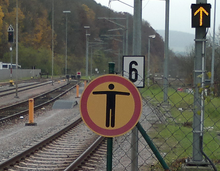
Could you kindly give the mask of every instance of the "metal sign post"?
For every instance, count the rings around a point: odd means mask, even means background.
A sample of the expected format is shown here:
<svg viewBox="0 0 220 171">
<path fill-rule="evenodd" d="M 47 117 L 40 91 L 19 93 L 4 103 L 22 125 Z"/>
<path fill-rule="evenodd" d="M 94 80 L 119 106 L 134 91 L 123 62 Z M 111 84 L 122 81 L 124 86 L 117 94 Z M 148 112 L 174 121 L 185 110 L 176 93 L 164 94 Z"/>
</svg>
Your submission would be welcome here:
<svg viewBox="0 0 220 171">
<path fill-rule="evenodd" d="M 192 4 L 191 9 L 192 7 L 192 27 L 196 27 L 195 38 L 195 47 L 194 70 L 194 85 L 195 89 L 194 98 L 194 106 L 193 129 L 193 155 L 191 160 L 187 162 L 186 166 L 189 167 L 196 166 L 198 170 L 201 167 L 208 166 L 208 164 L 206 160 L 204 160 L 203 156 L 206 156 L 203 151 L 203 138 L 204 116 L 204 93 L 205 71 L 206 73 L 205 66 L 205 59 L 206 35 L 206 28 L 210 26 L 210 9 L 211 5 L 207 4 L 207 0 L 197 0 L 197 4 Z M 202 91 L 201 92 L 198 90 L 202 89 Z"/>
<path fill-rule="evenodd" d="M 10 84 L 11 82 L 10 86 L 13 85 L 12 74 L 12 60 L 13 52 L 12 43 L 10 48 L 11 56 L 11 62 L 10 75 Z"/>
<path fill-rule="evenodd" d="M 15 98 L 19 98 L 18 93 L 18 0 L 16 0 L 16 91 Z"/>
<path fill-rule="evenodd" d="M 109 74 L 107 75 L 101 76 L 91 81 L 84 91 L 81 97 L 80 104 L 80 112 L 83 120 L 88 127 L 94 132 L 102 136 L 107 137 L 107 171 L 112 171 L 112 151 L 113 137 L 120 136 L 128 132 L 134 128 L 138 122 L 139 119 L 142 112 L 142 101 L 141 96 L 137 88 L 132 82 L 121 76 L 113 74 Z"/>
<path fill-rule="evenodd" d="M 202 145 L 203 143 L 201 137 L 203 137 L 203 133 L 204 111 L 204 105 L 203 93 L 199 93 L 199 89 L 200 89 L 199 85 L 203 85 L 203 80 L 205 79 L 200 79 L 202 78 L 197 76 L 202 75 L 203 78 L 204 77 L 205 69 L 204 59 L 205 55 L 206 39 L 206 27 L 210 26 L 210 24 L 205 20 L 207 20 L 204 16 L 204 15 L 209 16 L 210 8 L 208 12 L 206 7 L 210 5 L 200 3 L 207 3 L 207 0 L 197 0 L 197 4 L 193 4 L 192 7 L 192 27 L 196 27 L 195 44 L 195 50 L 194 81 L 195 92 L 194 97 L 194 108 L 193 129 L 193 155 L 192 162 L 196 165 L 200 165 L 204 164 L 202 150 L 203 149 Z"/>
<path fill-rule="evenodd" d="M 168 75 L 169 75 L 168 72 L 169 56 L 169 16 L 170 0 L 166 0 L 166 4 L 165 21 L 165 36 L 164 53 L 164 71 L 163 82 L 164 86 L 163 84 L 164 94 L 164 103 L 167 104 L 168 104 Z"/>
<path fill-rule="evenodd" d="M 107 171 L 112 171 L 112 159 L 113 151 L 112 153 L 113 149 L 113 139 L 112 137 L 108 137 L 107 140 Z M 115 63 L 113 62 L 109 62 L 109 74 L 114 74 L 115 72 Z"/>
<path fill-rule="evenodd" d="M 113 142 L 113 138 L 112 137 L 108 137 L 107 140 L 107 171 L 112 171 L 112 156 L 113 152 L 112 154 Z"/>
<path fill-rule="evenodd" d="M 114 74 L 108 74 L 97 78 L 90 82 L 85 89 L 82 94 L 80 102 L 80 109 L 82 118 L 86 125 L 94 132 L 102 136 L 107 137 L 113 137 L 120 136 L 128 132 L 133 129 L 136 125 L 139 119 L 142 112 L 142 101 L 141 96 L 137 88 L 132 82 L 125 78 L 121 76 Z"/>
<path fill-rule="evenodd" d="M 10 76 L 10 86 L 13 86 L 12 73 L 12 49 L 13 51 L 12 47 L 14 40 L 13 33 L 14 35 L 14 29 L 11 24 L 8 28 L 7 33 L 8 31 L 8 43 L 9 41 L 11 45 L 10 49 L 11 55 L 11 61 Z"/>
</svg>

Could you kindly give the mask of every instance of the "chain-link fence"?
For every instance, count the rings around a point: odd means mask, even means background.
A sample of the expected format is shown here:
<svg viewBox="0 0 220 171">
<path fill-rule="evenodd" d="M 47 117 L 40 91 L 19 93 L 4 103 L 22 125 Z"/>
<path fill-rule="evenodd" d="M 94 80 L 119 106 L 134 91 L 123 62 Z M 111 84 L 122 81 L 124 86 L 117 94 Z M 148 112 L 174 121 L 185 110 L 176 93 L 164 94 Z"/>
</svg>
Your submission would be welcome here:
<svg viewBox="0 0 220 171">
<path fill-rule="evenodd" d="M 220 99 L 217 95 L 216 89 L 215 91 L 210 91 L 210 85 L 203 89 L 199 89 L 199 94 L 203 93 L 204 103 L 204 120 L 202 112 L 195 112 L 194 97 L 195 91 L 193 86 L 184 84 L 185 80 L 178 78 L 169 78 L 169 84 L 167 94 L 167 103 L 164 103 L 164 87 L 162 78 L 151 79 L 149 85 L 142 89 L 140 91 L 143 101 L 143 111 L 139 122 L 148 134 L 166 163 L 172 171 L 181 170 L 183 165 L 187 162 L 194 160 L 193 157 L 201 154 L 195 154 L 195 147 L 202 155 L 202 168 L 208 164 L 210 168 L 213 168 L 210 162 L 214 164 L 217 169 L 220 169 Z M 113 171 L 132 170 L 132 166 L 133 158 L 132 153 L 133 147 L 131 143 L 132 131 L 131 131 L 125 135 L 115 138 L 114 137 L 113 162 Z M 138 170 L 142 171 L 157 170 L 164 170 L 152 151 L 149 147 L 144 138 L 138 132 Z M 194 136 L 196 133 L 194 119 L 197 115 L 202 118 L 199 127 L 203 130 L 198 133 L 201 139 L 197 140 Z"/>
</svg>

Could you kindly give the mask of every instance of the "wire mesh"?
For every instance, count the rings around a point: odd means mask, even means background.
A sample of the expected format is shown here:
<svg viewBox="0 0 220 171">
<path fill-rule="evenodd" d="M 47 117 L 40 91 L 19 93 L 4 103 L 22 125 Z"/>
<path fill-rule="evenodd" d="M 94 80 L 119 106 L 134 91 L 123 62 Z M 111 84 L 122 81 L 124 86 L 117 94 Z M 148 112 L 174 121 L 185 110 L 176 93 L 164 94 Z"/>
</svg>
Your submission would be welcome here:
<svg viewBox="0 0 220 171">
<path fill-rule="evenodd" d="M 159 152 L 171 170 L 174 171 L 181 170 L 182 166 L 186 161 L 186 159 L 191 159 L 193 155 L 193 117 L 200 114 L 194 112 L 194 86 L 184 84 L 185 80 L 178 78 L 168 78 L 168 104 L 163 102 L 164 91 L 163 78 L 158 77 L 150 80 L 150 85 L 140 90 L 143 102 L 143 108 L 141 117 L 139 122 L 150 137 Z M 218 169 L 220 169 L 220 99 L 217 90 L 210 88 L 210 85 L 206 85 L 206 89 L 202 90 L 204 93 L 204 112 L 203 135 L 203 151 Z M 130 132 L 122 136 L 114 138 L 113 153 L 113 166 L 112 170 L 117 171 L 130 171 L 132 162 L 131 157 L 131 150 L 132 146 L 131 141 L 131 130 Z M 138 170 L 143 171 L 164 170 L 159 162 L 140 133 L 138 134 Z M 205 156 L 202 157 L 206 160 Z M 213 86 L 217 87 L 218 85 Z"/>
</svg>

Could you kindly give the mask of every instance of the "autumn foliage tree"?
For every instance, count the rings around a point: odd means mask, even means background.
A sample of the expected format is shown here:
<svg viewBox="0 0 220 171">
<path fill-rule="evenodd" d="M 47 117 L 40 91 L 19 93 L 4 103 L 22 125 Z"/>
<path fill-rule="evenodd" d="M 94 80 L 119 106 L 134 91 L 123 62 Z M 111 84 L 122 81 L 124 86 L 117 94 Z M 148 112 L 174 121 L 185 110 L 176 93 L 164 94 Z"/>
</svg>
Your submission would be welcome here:
<svg viewBox="0 0 220 171">
<path fill-rule="evenodd" d="M 123 53 L 123 31 L 109 32 L 110 29 L 118 28 L 118 26 L 106 20 L 101 20 L 97 18 L 100 17 L 126 18 L 128 14 L 129 23 L 128 30 L 128 38 L 129 54 L 132 54 L 133 21 L 133 16 L 126 13 L 117 13 L 108 8 L 104 7 L 92 0 L 67 0 L 63 1 L 54 1 L 54 27 L 54 40 L 55 44 L 54 53 L 54 64 L 55 74 L 63 74 L 65 63 L 66 35 L 65 15 L 62 11 L 70 10 L 71 12 L 68 16 L 68 52 L 68 73 L 73 74 L 80 70 L 80 71 L 85 72 L 86 33 L 84 26 L 90 26 L 89 32 L 89 42 L 95 42 L 98 40 L 103 42 L 103 44 L 93 50 L 94 57 L 90 59 L 90 63 L 104 72 L 108 67 L 107 62 L 118 62 L 118 53 Z M 19 50 L 19 64 L 24 68 L 30 68 L 34 65 L 38 68 L 42 69 L 42 72 L 51 72 L 51 64 L 52 20 L 52 1 L 48 0 L 19 0 L 18 8 L 19 28 L 18 32 Z M 16 22 L 16 0 L 0 0 L 0 61 L 6 62 L 10 62 L 9 44 L 7 38 L 7 29 L 10 24 L 15 28 Z M 152 47 L 152 56 L 154 56 L 154 62 L 158 69 L 162 68 L 161 64 L 163 60 L 163 40 L 158 34 L 150 47 Z M 147 54 L 147 39 L 150 34 L 157 34 L 147 21 L 144 21 L 142 28 L 142 53 L 143 55 Z M 119 37 L 110 39 L 102 36 L 107 34 L 115 34 Z M 126 20 L 114 20 L 122 25 L 126 26 Z M 15 51 L 13 51 L 13 61 L 15 61 Z M 113 52 L 107 52 L 110 48 Z M 13 49 L 15 49 L 15 44 L 13 44 Z"/>
</svg>

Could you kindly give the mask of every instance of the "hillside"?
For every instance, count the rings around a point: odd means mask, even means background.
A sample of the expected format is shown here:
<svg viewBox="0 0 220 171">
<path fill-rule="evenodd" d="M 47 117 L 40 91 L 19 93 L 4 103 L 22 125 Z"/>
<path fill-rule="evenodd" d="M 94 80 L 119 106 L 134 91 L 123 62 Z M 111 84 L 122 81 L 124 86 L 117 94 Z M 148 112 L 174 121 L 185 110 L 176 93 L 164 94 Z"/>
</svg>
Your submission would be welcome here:
<svg viewBox="0 0 220 171">
<path fill-rule="evenodd" d="M 92 53 L 93 55 L 92 66 L 97 68 L 101 71 L 107 70 L 107 65 L 109 61 L 116 62 L 116 67 L 118 60 L 118 52 L 120 52 L 120 56 L 122 56 L 123 48 L 122 39 L 123 31 L 119 30 L 113 32 L 109 32 L 110 29 L 117 29 L 118 26 L 106 20 L 97 19 L 99 17 L 124 18 L 128 15 L 129 24 L 128 27 L 128 42 L 129 50 L 128 54 L 132 54 L 133 19 L 132 15 L 125 13 L 117 13 L 108 8 L 96 3 L 94 0 L 67 0 L 63 1 L 55 1 L 54 8 L 55 38 L 54 65 L 55 74 L 59 74 L 63 73 L 65 64 L 66 36 L 66 15 L 67 15 L 67 31 L 68 73 L 74 73 L 79 70 L 85 73 L 86 33 L 84 26 L 90 26 L 89 32 L 89 42 L 98 42 L 95 40 L 103 40 L 103 46 L 92 46 Z M 23 0 L 19 2 L 19 41 L 19 64 L 24 68 L 30 68 L 34 66 L 43 70 L 43 72 L 51 72 L 51 62 L 52 22 L 52 1 L 38 0 Z M 9 44 L 7 38 L 7 28 L 11 23 L 15 30 L 16 2 L 15 0 L 0 0 L 0 61 L 6 62 L 10 62 Z M 151 45 L 151 53 L 153 58 L 152 62 L 158 65 L 158 71 L 161 67 L 163 58 L 163 49 L 164 44 L 162 38 L 158 35 Z M 142 28 L 142 54 L 147 54 L 148 35 L 157 34 L 147 21 L 144 21 Z M 119 23 L 122 25 L 126 26 L 126 20 L 115 20 L 113 21 Z M 117 36 L 117 38 L 109 38 L 102 35 L 110 35 L 112 34 Z M 70 14 L 65 14 L 62 12 L 67 10 L 72 12 Z M 15 51 L 13 50 L 13 61 L 15 61 Z M 12 47 L 15 49 L 15 42 Z M 91 51 L 90 47 L 89 54 Z"/>
<path fill-rule="evenodd" d="M 176 53 L 180 53 L 182 54 L 186 52 L 188 48 L 194 45 L 194 43 L 195 35 L 189 33 L 176 31 L 170 30 L 169 35 L 170 33 L 169 40 L 169 45 L 171 50 Z M 164 40 L 165 35 L 165 31 L 163 30 L 157 30 L 157 34 L 158 32 L 163 38 Z"/>
</svg>

